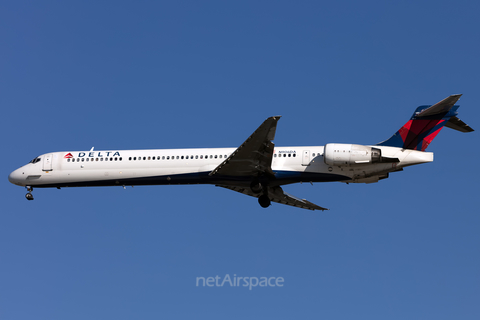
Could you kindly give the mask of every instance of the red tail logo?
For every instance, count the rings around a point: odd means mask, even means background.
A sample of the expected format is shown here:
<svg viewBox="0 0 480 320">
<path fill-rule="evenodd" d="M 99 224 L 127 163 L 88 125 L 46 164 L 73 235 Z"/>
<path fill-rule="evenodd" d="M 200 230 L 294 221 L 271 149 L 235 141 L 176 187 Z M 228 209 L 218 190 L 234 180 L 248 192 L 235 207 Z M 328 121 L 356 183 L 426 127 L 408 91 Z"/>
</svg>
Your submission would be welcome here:
<svg viewBox="0 0 480 320">
<path fill-rule="evenodd" d="M 68 158 L 73 158 L 73 155 L 70 153 L 67 154 L 63 157 L 67 159 Z"/>
</svg>

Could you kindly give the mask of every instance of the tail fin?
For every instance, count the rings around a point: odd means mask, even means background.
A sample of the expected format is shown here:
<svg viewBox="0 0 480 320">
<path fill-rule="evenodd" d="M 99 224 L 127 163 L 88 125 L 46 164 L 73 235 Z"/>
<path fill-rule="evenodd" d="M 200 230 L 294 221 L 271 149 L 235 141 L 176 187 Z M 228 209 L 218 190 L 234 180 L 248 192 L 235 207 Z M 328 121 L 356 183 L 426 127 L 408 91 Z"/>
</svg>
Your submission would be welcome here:
<svg viewBox="0 0 480 320">
<path fill-rule="evenodd" d="M 459 106 L 454 104 L 461 98 L 461 94 L 452 95 L 431 106 L 421 106 L 416 109 L 413 115 L 408 122 L 404 125 L 391 137 L 387 140 L 377 144 L 380 146 L 391 146 L 405 149 L 409 149 L 425 151 L 428 146 L 444 126 L 463 132 L 470 132 L 474 130 L 462 121 L 456 117 Z"/>
</svg>

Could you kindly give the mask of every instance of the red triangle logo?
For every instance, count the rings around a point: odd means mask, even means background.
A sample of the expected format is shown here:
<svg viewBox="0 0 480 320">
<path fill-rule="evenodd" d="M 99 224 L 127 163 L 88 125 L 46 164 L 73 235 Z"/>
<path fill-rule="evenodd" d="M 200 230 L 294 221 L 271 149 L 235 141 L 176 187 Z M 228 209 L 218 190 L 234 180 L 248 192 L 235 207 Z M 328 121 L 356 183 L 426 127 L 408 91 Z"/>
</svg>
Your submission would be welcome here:
<svg viewBox="0 0 480 320">
<path fill-rule="evenodd" d="M 69 153 L 65 155 L 64 158 L 73 158 L 73 155 L 70 153 Z"/>
</svg>

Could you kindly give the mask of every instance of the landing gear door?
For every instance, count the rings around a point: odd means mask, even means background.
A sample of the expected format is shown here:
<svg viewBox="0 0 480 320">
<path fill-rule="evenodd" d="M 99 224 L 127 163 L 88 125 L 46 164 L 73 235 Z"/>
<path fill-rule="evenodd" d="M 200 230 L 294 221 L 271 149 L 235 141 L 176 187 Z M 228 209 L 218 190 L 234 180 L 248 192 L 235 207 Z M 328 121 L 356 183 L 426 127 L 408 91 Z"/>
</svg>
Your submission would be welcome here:
<svg viewBox="0 0 480 320">
<path fill-rule="evenodd" d="M 52 154 L 48 154 L 43 157 L 43 171 L 52 171 L 52 160 L 53 156 Z"/>
<path fill-rule="evenodd" d="M 308 150 L 303 150 L 302 153 L 302 165 L 305 166 L 309 166 L 310 164 L 310 151 Z"/>
</svg>

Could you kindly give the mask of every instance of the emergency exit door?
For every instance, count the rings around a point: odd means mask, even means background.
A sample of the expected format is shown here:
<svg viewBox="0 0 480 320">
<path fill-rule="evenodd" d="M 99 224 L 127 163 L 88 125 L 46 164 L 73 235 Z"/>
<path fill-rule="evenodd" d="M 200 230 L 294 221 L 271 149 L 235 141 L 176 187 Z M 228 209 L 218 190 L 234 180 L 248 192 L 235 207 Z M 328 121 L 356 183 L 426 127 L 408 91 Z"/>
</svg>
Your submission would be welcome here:
<svg viewBox="0 0 480 320">
<path fill-rule="evenodd" d="M 302 157 L 302 164 L 303 166 L 307 166 L 310 165 L 310 151 L 308 150 L 303 150 Z"/>
</svg>

